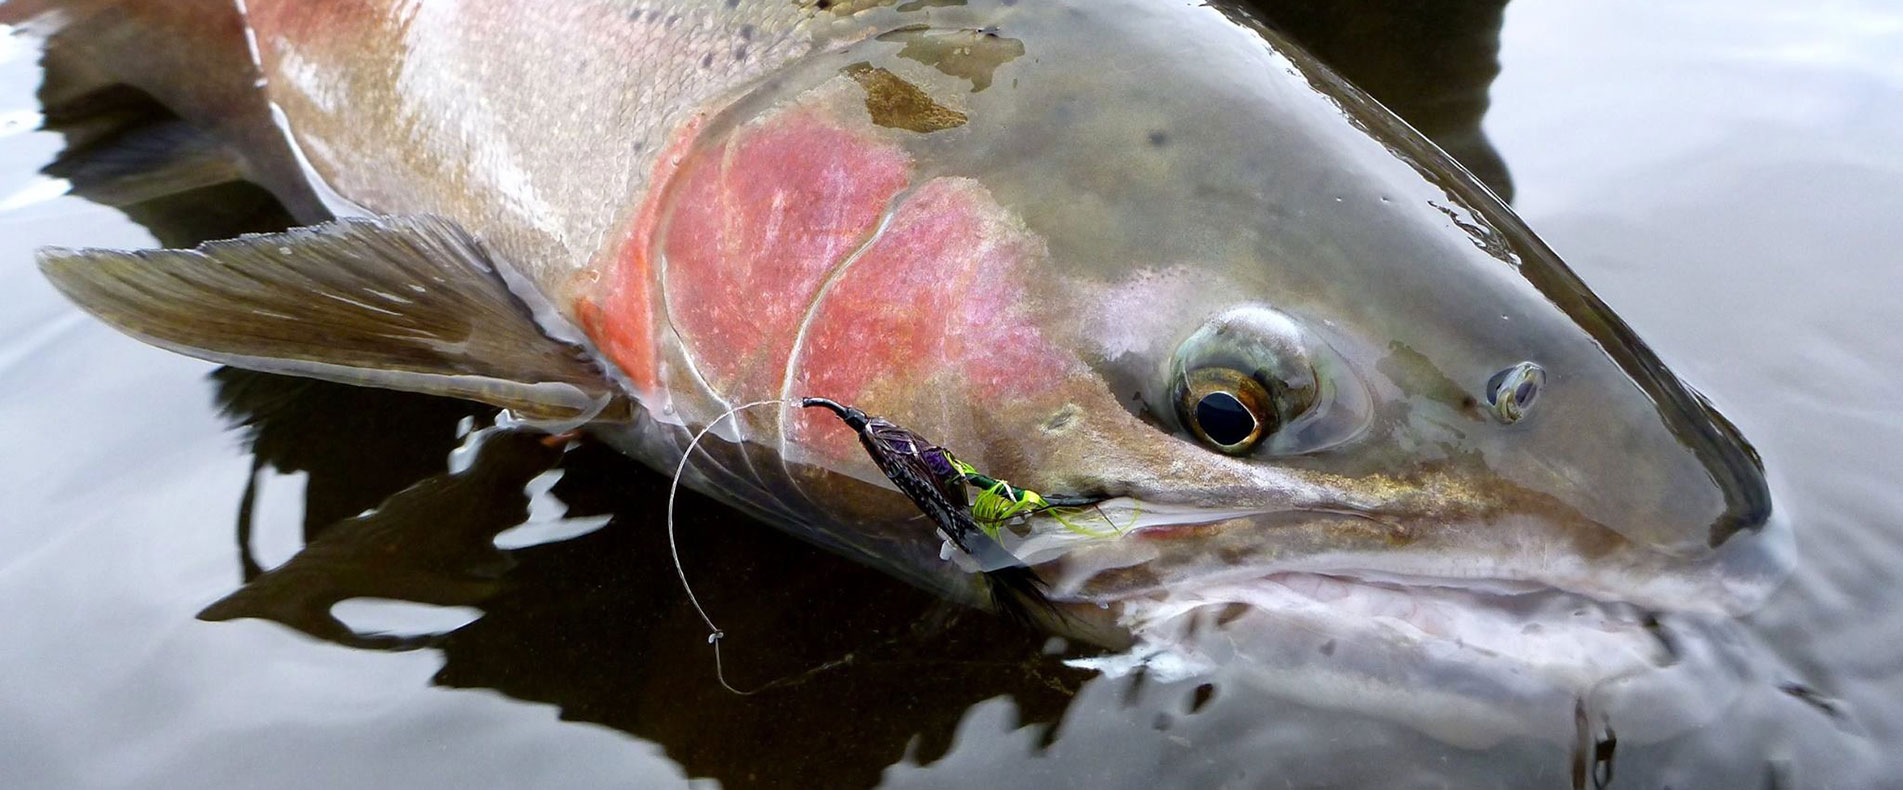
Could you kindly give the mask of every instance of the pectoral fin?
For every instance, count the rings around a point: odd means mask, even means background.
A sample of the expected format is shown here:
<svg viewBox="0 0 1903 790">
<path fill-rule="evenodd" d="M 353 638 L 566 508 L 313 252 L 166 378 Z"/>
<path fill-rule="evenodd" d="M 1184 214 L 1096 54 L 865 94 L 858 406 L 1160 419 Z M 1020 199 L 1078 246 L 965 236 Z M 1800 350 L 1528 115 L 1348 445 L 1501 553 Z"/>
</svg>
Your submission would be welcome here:
<svg viewBox="0 0 1903 790">
<path fill-rule="evenodd" d="M 407 216 L 341 220 L 313 227 L 207 243 L 191 250 L 122 251 L 46 249 L 38 255 L 42 271 L 71 300 L 121 331 L 158 346 L 222 364 L 359 385 L 460 397 L 501 406 L 533 419 L 568 420 L 591 417 L 617 399 L 619 390 L 584 346 L 550 337 L 554 316 L 541 315 L 511 289 L 484 246 L 455 224 L 435 217 Z"/>
</svg>

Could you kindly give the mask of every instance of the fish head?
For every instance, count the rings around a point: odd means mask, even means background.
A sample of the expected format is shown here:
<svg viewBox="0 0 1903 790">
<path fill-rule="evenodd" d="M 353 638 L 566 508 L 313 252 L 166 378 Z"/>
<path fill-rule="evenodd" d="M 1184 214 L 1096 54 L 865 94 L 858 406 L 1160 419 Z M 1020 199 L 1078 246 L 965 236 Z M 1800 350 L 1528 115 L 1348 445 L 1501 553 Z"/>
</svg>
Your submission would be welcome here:
<svg viewBox="0 0 1903 790">
<path fill-rule="evenodd" d="M 928 23 L 889 9 L 854 21 L 882 26 L 773 79 L 708 123 L 681 173 L 658 242 L 672 319 L 700 385 L 721 393 L 720 403 L 812 396 L 848 403 L 929 437 L 986 474 L 1044 494 L 1094 499 L 1098 506 L 1034 514 L 1000 533 L 1016 556 L 1046 578 L 1057 601 L 1114 608 L 1199 593 L 1208 601 L 1259 601 L 1245 590 L 1342 582 L 1404 591 L 1455 590 L 1461 607 L 1504 607 L 1498 598 L 1538 592 L 1646 608 L 1731 613 L 1750 607 L 1784 567 L 1774 541 L 1756 540 L 1771 513 L 1762 463 L 1733 427 L 1679 379 L 1490 192 L 1411 128 L 1276 35 L 1219 8 L 1102 3 L 936 7 Z M 866 554 L 905 554 L 919 576 L 944 574 L 938 538 L 896 494 L 864 495 L 831 481 L 882 484 L 882 475 L 832 415 L 790 406 L 751 425 L 771 437 L 826 533 Z M 742 305 L 690 308 L 699 292 L 733 294 L 733 277 L 760 277 Z M 775 307 L 768 288 L 792 294 Z"/>
</svg>

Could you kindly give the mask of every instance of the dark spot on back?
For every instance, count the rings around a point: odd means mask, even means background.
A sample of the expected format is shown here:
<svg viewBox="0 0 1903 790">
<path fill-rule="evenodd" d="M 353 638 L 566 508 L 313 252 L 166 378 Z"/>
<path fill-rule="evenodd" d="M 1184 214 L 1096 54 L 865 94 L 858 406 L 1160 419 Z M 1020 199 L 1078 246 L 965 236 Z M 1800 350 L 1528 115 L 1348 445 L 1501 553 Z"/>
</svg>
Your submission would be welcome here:
<svg viewBox="0 0 1903 790">
<path fill-rule="evenodd" d="M 755 29 L 752 24 L 749 24 L 740 26 L 738 33 L 742 40 L 751 40 Z"/>
<path fill-rule="evenodd" d="M 714 57 L 712 53 L 706 53 L 701 60 L 701 68 L 711 68 Z"/>
<path fill-rule="evenodd" d="M 1169 138 L 1167 133 L 1159 130 L 1150 132 L 1147 137 L 1148 142 L 1155 147 L 1162 147 L 1168 144 Z"/>
<path fill-rule="evenodd" d="M 1337 641 L 1334 639 L 1329 639 L 1319 646 L 1319 652 L 1325 656 L 1331 656 L 1335 653 L 1337 646 Z"/>
<path fill-rule="evenodd" d="M 734 50 L 733 56 L 736 61 L 744 61 L 747 56 L 747 47 L 744 45 L 739 45 Z"/>
</svg>

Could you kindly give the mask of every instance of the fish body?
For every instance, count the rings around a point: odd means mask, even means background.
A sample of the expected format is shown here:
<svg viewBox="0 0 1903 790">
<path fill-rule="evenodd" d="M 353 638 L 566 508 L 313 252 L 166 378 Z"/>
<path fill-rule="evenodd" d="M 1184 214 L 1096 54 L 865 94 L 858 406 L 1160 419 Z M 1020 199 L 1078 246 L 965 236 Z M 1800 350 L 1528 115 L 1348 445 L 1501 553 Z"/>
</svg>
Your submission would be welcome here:
<svg viewBox="0 0 1903 790">
<path fill-rule="evenodd" d="M 1632 677 L 1677 684 L 1687 671 L 1657 635 L 1657 613 L 1719 619 L 1751 608 L 1787 565 L 1759 460 L 1733 427 L 1673 375 L 1500 201 L 1425 139 L 1300 50 L 1231 8 L 1160 0 L 769 0 L 525 3 L 509 0 L 305 3 L 249 0 L 192 6 L 223 44 L 221 89 L 150 88 L 238 150 L 245 172 L 309 220 L 361 218 L 329 229 L 131 261 L 105 253 L 49 253 L 46 272 L 83 306 L 157 344 L 231 364 L 468 397 L 579 424 L 658 468 L 673 469 L 693 431 L 750 402 L 687 467 L 687 483 L 816 542 L 957 598 L 979 600 L 979 570 L 954 560 L 838 420 L 797 405 L 822 396 L 885 416 L 994 476 L 1043 492 L 1102 500 L 1112 536 L 1081 534 L 1039 518 L 1005 540 L 1067 612 L 1063 628 L 1184 667 L 1257 661 L 1262 682 L 1319 704 L 1372 707 L 1473 746 L 1529 731 L 1569 738 L 1577 702 Z M 151 306 L 138 261 L 186 279 L 214 267 L 220 300 L 275 304 L 244 270 L 274 262 L 308 271 L 307 288 L 340 290 L 338 314 L 270 306 L 210 328 Z M 182 38 L 180 5 L 108 2 L 11 1 L 8 18 L 75 27 L 109 8 Z M 332 321 L 333 349 L 310 349 L 286 326 Z M 474 315 L 487 287 L 496 318 L 408 322 L 417 313 Z M 417 257 L 460 265 L 378 266 Z M 541 329 L 558 352 L 521 339 Z"/>
</svg>

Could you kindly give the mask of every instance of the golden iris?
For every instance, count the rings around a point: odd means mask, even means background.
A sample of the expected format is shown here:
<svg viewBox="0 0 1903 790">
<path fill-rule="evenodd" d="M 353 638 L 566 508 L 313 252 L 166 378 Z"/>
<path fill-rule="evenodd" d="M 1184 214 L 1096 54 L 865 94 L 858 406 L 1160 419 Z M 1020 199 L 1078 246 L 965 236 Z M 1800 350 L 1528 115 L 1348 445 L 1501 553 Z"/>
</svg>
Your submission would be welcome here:
<svg viewBox="0 0 1903 790">
<path fill-rule="evenodd" d="M 1223 367 L 1208 367 L 1189 371 L 1179 385 L 1177 405 L 1181 420 L 1202 441 L 1226 453 L 1244 454 L 1279 427 L 1280 419 L 1269 392 L 1260 382 L 1239 370 Z"/>
</svg>

